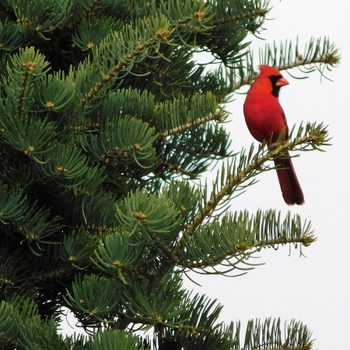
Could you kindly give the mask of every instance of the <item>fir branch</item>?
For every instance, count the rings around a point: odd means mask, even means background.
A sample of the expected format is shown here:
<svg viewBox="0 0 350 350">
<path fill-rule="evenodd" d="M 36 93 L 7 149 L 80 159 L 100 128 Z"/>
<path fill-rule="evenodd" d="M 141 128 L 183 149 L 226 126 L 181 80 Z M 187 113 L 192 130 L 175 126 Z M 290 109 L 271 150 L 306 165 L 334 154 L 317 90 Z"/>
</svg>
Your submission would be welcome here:
<svg viewBox="0 0 350 350">
<path fill-rule="evenodd" d="M 258 8 L 258 9 L 237 15 L 234 15 L 226 17 L 212 21 L 212 24 L 216 26 L 217 25 L 224 25 L 228 23 L 240 21 L 247 19 L 260 17 L 265 18 L 270 9 L 264 8 Z"/>
<path fill-rule="evenodd" d="M 86 14 L 84 15 L 88 16 L 91 16 L 98 6 L 101 4 L 102 0 L 94 0 L 86 9 Z"/>
<path fill-rule="evenodd" d="M 111 69 L 111 71 L 103 74 L 101 80 L 96 83 L 90 90 L 80 101 L 80 105 L 83 109 L 86 104 L 96 96 L 100 90 L 122 71 L 126 67 L 138 56 L 149 48 L 159 40 L 159 38 L 156 34 L 154 37 L 143 43 L 138 45 L 135 49 L 130 52 L 127 56 Z"/>
<path fill-rule="evenodd" d="M 244 168 L 236 173 L 229 173 L 227 176 L 226 182 L 219 191 L 218 193 L 213 193 L 211 197 L 204 207 L 200 211 L 189 226 L 175 248 L 173 253 L 177 254 L 182 247 L 187 237 L 193 235 L 197 227 L 201 225 L 215 210 L 224 198 L 231 195 L 233 190 L 241 183 L 249 178 L 253 173 L 264 171 L 262 168 L 263 164 L 268 161 L 284 155 L 286 151 L 296 149 L 298 146 L 305 150 L 306 146 L 311 144 L 311 148 L 318 148 L 320 144 L 325 144 L 326 140 L 326 131 L 321 125 L 311 130 L 303 136 L 301 134 L 303 127 L 299 129 L 297 137 L 282 144 L 276 144 L 270 147 L 267 153 L 260 157 L 256 157 Z M 262 144 L 260 151 L 265 147 Z"/>
<path fill-rule="evenodd" d="M 237 262 L 229 262 L 230 267 L 237 267 L 237 263 L 241 263 L 249 257 L 254 253 L 264 248 L 274 247 L 276 250 L 276 246 L 291 244 L 299 244 L 304 246 L 308 246 L 316 241 L 315 237 L 309 234 L 307 234 L 298 238 L 290 237 L 283 237 L 271 240 L 263 241 L 259 241 L 252 244 L 247 244 L 243 242 L 236 245 L 230 250 L 223 252 L 223 254 L 219 256 L 212 257 L 211 261 L 185 262 L 181 262 L 181 264 L 184 268 L 193 269 L 201 269 L 215 266 L 219 264 L 223 261 L 231 258 L 236 255 Z M 247 256 L 240 259 L 241 254 L 247 254 Z"/>
<path fill-rule="evenodd" d="M 162 243 L 160 239 L 154 234 L 150 231 L 147 231 L 150 237 L 154 243 L 157 248 L 168 258 L 175 264 L 179 264 L 180 262 L 180 261 L 179 257 L 174 254 L 166 245 Z"/>
<path fill-rule="evenodd" d="M 169 84 L 176 82 L 176 78 L 173 76 L 167 71 L 160 66 L 158 61 L 156 64 L 152 64 L 146 61 L 142 61 L 135 64 L 135 68 L 139 69 L 143 72 L 147 72 L 142 74 L 152 74 L 159 79 L 161 78 L 167 82 Z"/>
<path fill-rule="evenodd" d="M 210 328 L 200 327 L 192 325 L 180 325 L 169 323 L 163 323 L 162 325 L 170 328 L 177 331 L 182 336 L 190 336 L 194 337 L 203 336 L 209 337 L 212 336 L 219 335 L 217 331 Z"/>
<path fill-rule="evenodd" d="M 209 348 L 218 348 L 213 344 L 222 344 L 222 341 L 229 345 L 233 345 L 232 341 L 222 330 L 222 323 L 218 320 L 222 307 L 216 300 L 212 300 L 202 295 L 197 294 L 193 296 L 191 294 L 187 294 L 180 305 L 182 310 L 180 314 L 173 319 L 168 320 L 165 325 L 168 329 L 164 328 L 162 330 L 165 337 L 168 335 L 173 339 L 184 339 L 190 343 L 193 341 L 200 343 L 204 340 L 213 346 Z"/>
<path fill-rule="evenodd" d="M 83 124 L 69 125 L 68 128 L 71 131 L 77 134 L 88 134 L 97 133 L 100 129 L 100 124 L 98 123 L 90 123 L 88 124 Z"/>
<path fill-rule="evenodd" d="M 36 58 L 34 55 L 33 60 L 29 58 L 28 60 L 22 63 L 23 69 L 21 73 L 23 73 L 23 75 L 21 87 L 19 93 L 17 105 L 17 115 L 20 116 L 23 114 L 24 109 L 24 105 L 25 95 L 28 88 L 30 78 L 37 69 L 38 64 L 35 59 Z M 26 51 L 22 51 L 23 58 L 24 57 L 26 53 L 33 54 L 34 52 L 31 48 Z"/>
<path fill-rule="evenodd" d="M 172 173 L 177 174 L 183 176 L 188 176 L 189 178 L 193 178 L 194 175 L 197 175 L 192 172 L 188 171 L 180 166 L 177 165 L 173 163 L 167 162 L 163 162 L 162 165 L 166 169 L 167 169 Z"/>
<path fill-rule="evenodd" d="M 23 114 L 24 108 L 25 93 L 28 86 L 29 76 L 30 76 L 29 71 L 30 70 L 26 70 L 24 73 L 22 81 L 22 84 L 19 93 L 18 101 L 17 106 L 17 115 L 20 116 Z"/>
<path fill-rule="evenodd" d="M 202 125 L 207 123 L 211 121 L 222 122 L 223 122 L 224 119 L 226 115 L 223 111 L 220 110 L 212 114 L 210 114 L 202 118 L 195 120 L 186 123 L 165 131 L 159 134 L 160 138 L 165 138 L 169 136 L 181 133 L 186 130 L 190 130 L 194 127 Z"/>
<path fill-rule="evenodd" d="M 258 319 L 249 321 L 243 330 L 240 322 L 232 323 L 223 330 L 234 342 L 233 349 L 240 349 L 244 350 L 253 349 L 295 350 L 312 350 L 314 342 L 310 330 L 303 324 L 294 320 L 282 323 L 280 318 L 274 319 L 268 318 L 262 321 Z"/>
<path fill-rule="evenodd" d="M 304 60 L 303 56 L 299 56 L 294 62 L 291 62 L 284 64 L 278 66 L 277 69 L 281 70 L 285 70 L 316 64 L 323 64 L 333 66 L 339 63 L 338 57 L 336 53 L 337 52 L 331 52 L 326 55 L 319 55 L 312 59 L 312 58 L 309 59 L 305 58 Z"/>
<path fill-rule="evenodd" d="M 263 211 L 259 210 L 254 216 L 245 211 L 226 214 L 221 220 L 215 220 L 199 227 L 196 231 L 196 234 L 187 238 L 184 246 L 179 255 L 182 267 L 192 269 L 201 269 L 206 273 L 226 275 L 234 270 L 245 271 L 254 268 L 257 264 L 252 264 L 247 262 L 253 254 L 265 248 L 271 247 L 277 250 L 279 246 L 288 244 L 301 247 L 310 245 L 315 240 L 310 222 L 301 220 L 300 216 L 289 213 L 285 217 L 281 218 L 281 213 L 273 210 Z M 204 270 L 210 267 L 214 272 Z M 215 269 L 217 265 L 221 265 L 219 269 Z M 201 271 L 195 271 L 201 273 Z"/>
<path fill-rule="evenodd" d="M 289 237 L 283 237 L 271 240 L 262 241 L 258 241 L 250 248 L 249 246 L 241 245 L 237 245 L 237 249 L 241 250 L 239 251 L 244 251 L 248 249 L 255 248 L 259 250 L 263 248 L 271 247 L 275 247 L 277 245 L 297 244 L 299 243 L 304 246 L 308 246 L 317 240 L 316 239 L 312 234 L 306 233 L 308 234 L 302 235 L 303 236 L 297 238 Z"/>
<path fill-rule="evenodd" d="M 2 86 L 2 91 L 5 95 L 8 104 L 12 106 L 13 110 L 9 110 L 3 115 L 12 118 L 15 113 L 20 118 L 23 114 L 25 109 L 30 109 L 28 103 L 31 99 L 33 91 L 33 83 L 41 79 L 48 72 L 48 63 L 43 55 L 34 49 L 34 47 L 28 47 L 24 49 L 21 49 L 15 54 L 10 57 L 7 67 L 7 77 L 1 82 Z"/>
<path fill-rule="evenodd" d="M 327 38 L 323 39 L 311 39 L 305 48 L 304 54 L 301 54 L 298 45 L 297 41 L 294 47 L 291 41 L 287 41 L 278 47 L 275 43 L 272 47 L 266 45 L 265 50 L 260 50 L 260 63 L 275 66 L 278 70 L 282 71 L 295 68 L 305 69 L 309 72 L 314 71 L 317 67 L 317 65 L 324 65 L 325 68 L 334 67 L 339 63 L 340 59 L 338 49 Z M 252 55 L 252 53 L 248 53 L 246 56 L 246 63 L 241 62 L 243 66 L 247 65 L 248 74 L 244 74 L 241 70 L 239 73 L 239 81 L 232 84 L 230 91 L 231 93 L 239 89 L 245 85 L 251 84 L 258 74 L 255 72 L 251 74 L 254 70 Z M 324 73 L 319 69 L 322 75 Z"/>
<path fill-rule="evenodd" d="M 147 349 L 142 344 L 142 342 L 139 336 L 126 332 L 119 330 L 104 330 L 100 329 L 97 333 L 95 330 L 92 335 L 86 343 L 87 344 L 86 348 L 97 350 L 98 349 L 121 349 L 126 350 Z"/>
<path fill-rule="evenodd" d="M 168 42 L 172 34 L 177 30 L 181 29 L 185 27 L 194 20 L 198 20 L 198 19 L 195 13 L 194 15 L 185 17 L 177 20 L 175 24 L 168 24 L 167 26 L 158 28 L 152 37 L 147 40 L 137 43 L 133 49 L 128 53 L 121 57 L 118 64 L 117 64 L 108 72 L 103 73 L 101 78 L 80 101 L 80 107 L 84 108 L 87 103 L 94 98 L 105 85 L 111 82 L 111 80 L 117 76 L 121 71 L 134 62 L 137 58 L 142 56 L 147 50 L 151 48 L 155 45 L 162 42 Z M 142 20 L 142 25 L 147 26 L 146 20 Z"/>
<path fill-rule="evenodd" d="M 71 265 L 65 264 L 61 264 L 63 265 L 57 266 L 49 271 L 36 271 L 32 274 L 32 278 L 37 280 L 41 282 L 41 283 L 48 282 L 48 281 L 61 279 L 65 276 L 71 275 L 75 270 L 75 268 Z"/>
<path fill-rule="evenodd" d="M 320 63 L 321 64 L 330 64 L 330 62 L 332 62 L 336 61 L 335 56 L 331 53 L 325 57 L 319 56 L 314 59 L 303 59 L 300 57 L 295 60 L 288 63 L 277 66 L 275 67 L 280 71 L 284 71 L 290 69 L 304 67 L 308 65 L 316 64 Z M 254 74 L 248 76 L 244 76 L 240 81 L 232 85 L 230 93 L 232 93 L 244 86 L 246 85 L 250 85 L 258 75 L 258 73 L 254 71 Z"/>
<path fill-rule="evenodd" d="M 251 149 L 249 157 L 242 155 L 238 166 L 233 166 L 233 170 L 228 173 L 217 193 L 213 192 L 209 200 L 200 210 L 191 223 L 184 232 L 172 252 L 177 257 L 183 249 L 189 237 L 193 236 L 197 227 L 201 225 L 219 206 L 223 201 L 228 200 L 235 190 L 244 188 L 241 184 L 261 172 L 265 171 L 269 169 L 263 168 L 263 164 L 268 161 L 284 155 L 286 151 L 293 150 L 306 151 L 312 149 L 320 149 L 320 146 L 327 145 L 327 131 L 323 125 L 307 124 L 305 129 L 302 125 L 295 133 L 297 135 L 293 138 L 294 129 L 291 133 L 291 139 L 285 143 L 270 145 L 270 149 L 266 150 L 266 145 L 260 145 L 258 152 L 255 155 Z M 280 244 L 299 243 L 306 246 L 310 244 L 315 238 L 310 234 L 306 234 L 305 237 L 286 238 L 285 241 L 281 238 L 262 240 L 257 235 L 257 240 L 253 249 L 257 250 L 269 245 Z M 160 281 L 174 266 L 173 260 L 169 260 L 164 262 L 154 279 L 154 282 Z M 222 260 L 233 253 L 230 249 L 226 249 L 226 253 L 219 255 L 216 261 Z M 241 245 L 238 254 L 244 254 L 244 249 L 248 250 L 253 247 L 250 245 Z M 186 264 L 180 256 L 181 264 L 184 267 L 190 267 Z M 237 264 L 241 262 L 242 259 L 238 259 Z"/>
</svg>

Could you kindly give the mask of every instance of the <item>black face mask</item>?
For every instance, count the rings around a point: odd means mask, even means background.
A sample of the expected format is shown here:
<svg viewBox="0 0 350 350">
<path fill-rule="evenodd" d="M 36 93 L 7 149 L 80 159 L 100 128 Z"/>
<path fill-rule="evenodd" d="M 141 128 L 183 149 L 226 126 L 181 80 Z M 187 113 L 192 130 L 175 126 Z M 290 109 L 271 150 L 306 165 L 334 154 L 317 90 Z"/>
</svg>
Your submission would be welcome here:
<svg viewBox="0 0 350 350">
<path fill-rule="evenodd" d="M 272 95 L 276 97 L 278 97 L 279 96 L 280 86 L 277 86 L 276 84 L 278 80 L 282 78 L 282 75 L 272 75 L 268 77 L 271 81 L 272 85 Z"/>
</svg>

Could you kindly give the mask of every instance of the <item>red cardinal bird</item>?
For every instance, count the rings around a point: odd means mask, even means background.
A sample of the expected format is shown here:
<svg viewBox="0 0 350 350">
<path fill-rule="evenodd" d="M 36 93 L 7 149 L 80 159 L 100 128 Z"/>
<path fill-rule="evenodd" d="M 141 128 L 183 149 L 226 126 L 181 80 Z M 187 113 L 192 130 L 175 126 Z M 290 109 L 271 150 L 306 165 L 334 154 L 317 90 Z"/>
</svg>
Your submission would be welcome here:
<svg viewBox="0 0 350 350">
<path fill-rule="evenodd" d="M 272 67 L 265 65 L 260 65 L 260 73 L 255 80 L 247 94 L 244 106 L 244 112 L 246 123 L 250 132 L 254 138 L 261 142 L 263 141 L 271 143 L 276 142 L 281 133 L 284 132 L 284 139 L 288 140 L 288 129 L 286 117 L 278 99 L 280 88 L 285 85 L 289 84 L 279 71 Z M 304 203 L 304 197 L 290 158 L 288 152 L 281 157 L 274 160 L 283 197 L 286 203 L 290 205 L 296 204 L 300 205 Z"/>
</svg>

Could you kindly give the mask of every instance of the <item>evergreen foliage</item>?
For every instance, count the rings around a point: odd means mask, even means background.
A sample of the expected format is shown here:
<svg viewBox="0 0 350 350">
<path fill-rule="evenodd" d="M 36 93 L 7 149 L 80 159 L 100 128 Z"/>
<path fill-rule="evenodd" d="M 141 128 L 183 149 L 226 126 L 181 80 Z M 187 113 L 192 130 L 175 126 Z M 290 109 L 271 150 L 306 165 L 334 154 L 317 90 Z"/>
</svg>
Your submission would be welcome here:
<svg viewBox="0 0 350 350">
<path fill-rule="evenodd" d="M 268 149 L 265 145 L 236 152 L 231 151 L 229 136 L 222 124 L 228 118 L 223 106 L 234 92 L 254 79 L 256 63 L 249 49 L 249 34 L 258 35 L 271 7 L 266 0 L 59 0 L 0 0 L 0 307 L 0 341 L 2 349 L 73 349 L 77 350 L 142 349 L 235 349 L 312 349 L 311 332 L 299 322 L 293 321 L 284 325 L 280 320 L 253 320 L 243 329 L 240 323 L 225 325 L 218 319 L 222 306 L 202 295 L 193 295 L 181 285 L 185 271 L 237 275 L 253 267 L 249 259 L 257 251 L 286 244 L 307 246 L 315 240 L 310 223 L 297 216 L 283 215 L 273 210 L 250 213 L 246 211 L 226 212 L 229 201 L 256 182 L 259 174 L 270 169 L 269 161 L 288 150 L 301 151 L 322 149 L 328 140 L 327 129 L 321 124 L 308 124 L 295 128 L 289 141 Z M 307 72 L 332 68 L 339 61 L 337 51 L 328 39 L 311 39 L 302 52 L 297 42 L 268 45 L 260 53 L 260 63 L 274 65 L 281 70 L 298 67 Z M 91 336 L 67 337 L 59 333 L 58 324 L 64 308 L 70 309 Z M 217 160 L 225 160 L 212 186 L 197 186 L 195 181 Z M 194 59 L 197 52 L 210 52 L 220 68 L 208 71 Z M 147 338 L 134 331 L 141 329 L 153 329 L 155 337 Z"/>
</svg>

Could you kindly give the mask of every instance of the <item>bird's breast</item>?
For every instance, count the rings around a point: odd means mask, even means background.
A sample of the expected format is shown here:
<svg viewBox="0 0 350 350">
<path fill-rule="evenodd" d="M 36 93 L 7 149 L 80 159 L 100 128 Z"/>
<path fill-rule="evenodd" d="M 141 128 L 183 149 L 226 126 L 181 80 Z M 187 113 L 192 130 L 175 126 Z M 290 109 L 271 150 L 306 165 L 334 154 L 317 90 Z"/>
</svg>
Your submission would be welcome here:
<svg viewBox="0 0 350 350">
<path fill-rule="evenodd" d="M 281 132 L 283 131 L 287 132 L 287 125 L 284 113 L 282 107 L 281 107 L 277 98 L 271 95 L 255 94 L 248 94 L 244 106 L 244 114 L 247 126 L 254 138 L 261 142 L 264 141 L 276 141 Z"/>
</svg>

